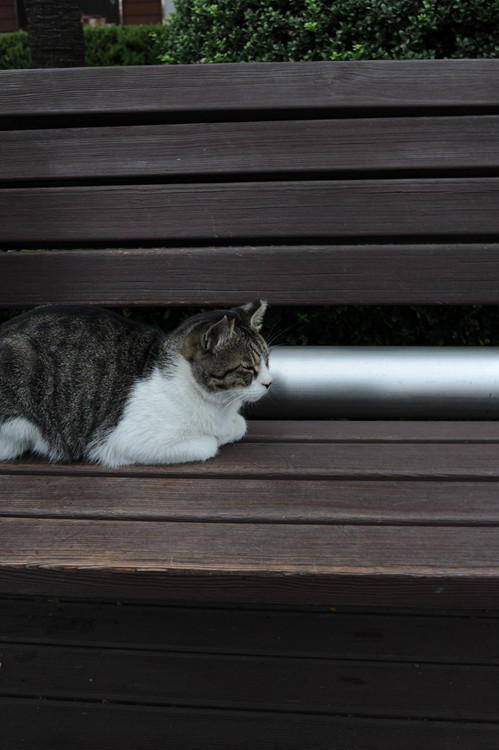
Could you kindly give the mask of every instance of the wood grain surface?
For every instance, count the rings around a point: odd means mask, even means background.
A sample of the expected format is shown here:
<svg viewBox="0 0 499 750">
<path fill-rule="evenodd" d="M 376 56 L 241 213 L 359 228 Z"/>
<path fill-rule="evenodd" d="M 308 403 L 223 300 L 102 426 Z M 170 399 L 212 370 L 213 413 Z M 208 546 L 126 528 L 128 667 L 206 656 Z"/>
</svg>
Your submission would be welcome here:
<svg viewBox="0 0 499 750">
<path fill-rule="evenodd" d="M 86 748 L 90 742 L 112 750 L 132 742 L 148 748 L 225 748 L 301 748 L 330 749 L 332 736 L 339 747 L 372 750 L 375 746 L 396 750 L 403 746 L 413 750 L 424 744 L 433 750 L 445 747 L 486 749 L 496 746 L 498 713 L 497 616 L 480 612 L 385 612 L 305 609 L 294 611 L 264 607 L 239 609 L 82 602 L 0 599 L 0 700 L 3 741 L 15 746 Z"/>
<path fill-rule="evenodd" d="M 196 178 L 202 175 L 211 176 L 289 174 L 350 172 L 360 174 L 429 170 L 443 174 L 457 170 L 495 169 L 499 165 L 498 116 L 377 118 L 375 126 L 370 118 L 242 122 L 194 123 L 108 127 L 85 127 L 3 131 L 0 138 L 0 181 L 25 182 L 44 180 L 49 184 L 56 180 L 104 180 L 154 177 L 160 179 Z"/>
<path fill-rule="evenodd" d="M 278 441 L 276 425 L 266 424 L 253 429 L 246 442 L 226 447 L 217 458 L 208 463 L 162 467 L 127 467 L 115 470 L 86 465 L 55 465 L 25 461 L 2 465 L 0 476 L 0 517 L 2 585 L 10 589 L 9 581 L 37 581 L 44 592 L 49 581 L 54 593 L 72 587 L 76 593 L 96 579 L 150 592 L 162 578 L 169 596 L 176 590 L 180 600 L 202 586 L 208 596 L 231 600 L 232 585 L 246 577 L 247 587 L 237 595 L 252 601 L 254 586 L 261 594 L 269 586 L 278 601 L 303 602 L 303 585 L 308 578 L 319 587 L 319 595 L 310 584 L 305 601 L 334 602 L 349 579 L 349 596 L 359 603 L 365 600 L 367 584 L 387 604 L 398 602 L 415 586 L 425 603 L 432 600 L 435 607 L 473 586 L 472 604 L 499 587 L 498 549 L 499 465 L 497 461 L 497 432 L 491 424 L 471 423 L 469 433 L 461 422 L 451 442 L 444 442 L 452 423 L 437 424 L 432 438 L 432 424 L 387 424 L 383 441 L 383 423 L 372 424 L 363 437 L 360 425 L 290 425 L 288 442 Z M 296 442 L 305 433 L 309 439 Z"/>
<path fill-rule="evenodd" d="M 420 238 L 438 236 L 442 238 L 488 237 L 499 234 L 499 178 L 380 180 L 288 182 L 105 186 L 62 188 L 4 189 L 0 206 L 0 222 L 2 226 L 2 243 L 29 244 L 46 247 L 48 243 L 99 243 L 194 241 L 275 240 L 362 238 Z"/>
<path fill-rule="evenodd" d="M 355 62 L 267 63 L 157 66 L 117 68 L 60 69 L 49 72 L 36 70 L 2 71 L 0 81 L 0 111 L 6 116 L 70 114 L 74 116 L 90 113 L 131 112 L 236 111 L 336 109 L 341 110 L 377 109 L 387 111 L 414 107 L 444 109 L 448 108 L 489 109 L 499 104 L 498 62 L 493 59 L 466 60 L 360 61 Z M 146 72 L 147 86 L 143 83 Z"/>
<path fill-rule="evenodd" d="M 349 304 L 495 304 L 499 296 L 499 245 L 483 243 L 408 245 L 398 243 L 391 246 L 380 244 L 360 246 L 241 246 L 198 248 L 131 249 L 109 250 L 0 253 L 0 292 L 3 307 L 52 303 L 161 306 L 238 304 L 250 298 L 263 297 L 272 305 Z"/>
<path fill-rule="evenodd" d="M 496 723 L 468 723 L 453 719 L 445 721 L 404 720 L 338 716 L 333 717 L 271 712 L 230 711 L 119 705 L 91 702 L 45 701 L 8 698 L 2 700 L 2 711 L 6 741 L 17 742 L 20 736 L 27 745 L 45 742 L 48 748 L 62 738 L 66 750 L 86 750 L 91 743 L 105 750 L 118 750 L 127 744 L 144 745 L 151 750 L 163 750 L 166 745 L 173 745 L 181 750 L 206 750 L 208 742 L 219 750 L 233 750 L 235 741 L 239 750 L 273 750 L 278 742 L 288 750 L 330 750 L 332 737 L 346 749 L 367 750 L 382 746 L 385 750 L 399 750 L 403 746 L 409 750 L 419 750 L 423 744 L 427 750 L 440 750 L 446 746 L 455 750 L 491 750 L 499 741 L 499 731 Z"/>
</svg>

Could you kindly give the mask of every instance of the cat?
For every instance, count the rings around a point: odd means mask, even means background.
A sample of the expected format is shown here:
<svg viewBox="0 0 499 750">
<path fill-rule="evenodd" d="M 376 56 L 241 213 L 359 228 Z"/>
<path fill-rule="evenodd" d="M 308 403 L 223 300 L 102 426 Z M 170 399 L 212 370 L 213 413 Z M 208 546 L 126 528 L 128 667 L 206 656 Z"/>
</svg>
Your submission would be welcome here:
<svg viewBox="0 0 499 750">
<path fill-rule="evenodd" d="M 132 464 L 165 464 L 207 460 L 216 454 L 220 446 L 241 439 L 246 431 L 246 423 L 239 411 L 243 403 L 256 401 L 266 394 L 272 382 L 268 366 L 269 349 L 260 333 L 267 303 L 259 299 L 239 307 L 202 313 L 188 319 L 167 334 L 98 307 L 46 305 L 14 318 L 0 326 L 0 460 L 13 460 L 29 450 L 56 462 L 89 461 L 111 467 Z"/>
</svg>

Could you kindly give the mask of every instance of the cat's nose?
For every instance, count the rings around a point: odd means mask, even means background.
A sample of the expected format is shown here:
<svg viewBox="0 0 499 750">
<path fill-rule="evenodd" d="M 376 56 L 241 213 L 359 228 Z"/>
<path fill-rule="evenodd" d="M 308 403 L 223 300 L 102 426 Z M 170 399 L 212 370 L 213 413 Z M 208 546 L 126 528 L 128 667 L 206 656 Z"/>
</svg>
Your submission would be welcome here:
<svg viewBox="0 0 499 750">
<path fill-rule="evenodd" d="M 262 382 L 262 385 L 268 390 L 272 384 L 272 379 L 269 379 L 269 380 Z"/>
</svg>

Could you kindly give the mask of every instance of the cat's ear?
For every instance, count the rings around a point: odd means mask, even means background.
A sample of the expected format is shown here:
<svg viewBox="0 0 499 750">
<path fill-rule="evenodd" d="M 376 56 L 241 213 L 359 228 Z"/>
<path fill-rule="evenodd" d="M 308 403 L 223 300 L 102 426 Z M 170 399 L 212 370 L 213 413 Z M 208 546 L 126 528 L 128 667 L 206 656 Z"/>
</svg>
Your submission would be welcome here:
<svg viewBox="0 0 499 750">
<path fill-rule="evenodd" d="M 201 335 L 201 346 L 204 351 L 214 351 L 224 347 L 232 336 L 234 331 L 235 319 L 233 318 L 230 319 L 225 315 L 222 319 L 211 326 Z"/>
<path fill-rule="evenodd" d="M 261 330 L 263 323 L 264 316 L 268 306 L 266 301 L 257 298 L 256 300 L 241 306 L 235 309 L 245 318 L 250 328 L 258 332 Z"/>
</svg>

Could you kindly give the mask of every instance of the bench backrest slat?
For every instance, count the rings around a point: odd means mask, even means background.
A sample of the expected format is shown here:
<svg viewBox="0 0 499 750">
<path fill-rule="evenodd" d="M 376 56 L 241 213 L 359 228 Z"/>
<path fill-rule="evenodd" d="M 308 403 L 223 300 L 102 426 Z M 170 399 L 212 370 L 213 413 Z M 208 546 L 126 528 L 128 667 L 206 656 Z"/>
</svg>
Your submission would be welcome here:
<svg viewBox="0 0 499 750">
<path fill-rule="evenodd" d="M 0 182 L 23 182 L 67 180 L 154 178 L 181 179 L 211 176 L 257 176 L 317 174 L 392 175 L 394 171 L 411 172 L 453 173 L 457 170 L 499 169 L 499 115 L 460 117 L 406 117 L 369 119 L 363 118 L 245 122 L 194 123 L 134 126 L 4 131 L 0 141 Z"/>
<path fill-rule="evenodd" d="M 281 182 L 112 186 L 94 186 L 3 190 L 0 209 L 3 243 L 21 246 L 27 244 L 47 246 L 64 243 L 133 243 L 182 241 L 232 242 L 282 240 L 333 240 L 366 238 L 373 242 L 394 239 L 436 237 L 460 240 L 467 237 L 490 238 L 499 234 L 499 179 L 471 178 L 466 180 L 452 178 L 446 180 L 422 179 L 404 180 Z"/>
<path fill-rule="evenodd" d="M 208 305 L 221 306 L 260 296 L 270 299 L 274 305 L 328 305 L 333 298 L 336 304 L 438 304 L 444 299 L 451 304 L 496 304 L 499 299 L 499 245 L 488 244 L 382 246 L 243 247 L 172 248 L 168 249 L 67 251 L 3 254 L 1 269 L 2 307 L 20 307 L 20 301 L 29 306 L 48 302 L 117 305 Z"/>
<path fill-rule="evenodd" d="M 272 304 L 497 303 L 499 282 L 499 60 L 442 60 L 211 65 L 0 71 L 0 250 L 38 250 L 34 253 L 0 252 L 0 306 L 18 308 L 45 302 L 83 302 L 116 305 L 184 305 L 236 303 L 260 294 Z"/>
<path fill-rule="evenodd" d="M 466 107 L 470 110 L 486 110 L 499 106 L 499 82 L 496 59 L 443 60 L 277 63 L 193 65 L 44 70 L 3 72 L 0 90 L 0 111 L 5 115 L 25 116 L 96 115 L 128 112 L 143 113 L 190 113 L 199 120 L 201 113 L 243 112 L 247 113 L 281 109 L 287 112 L 303 110 L 362 110 L 399 111 L 404 109 L 427 108 L 433 111 Z"/>
</svg>

